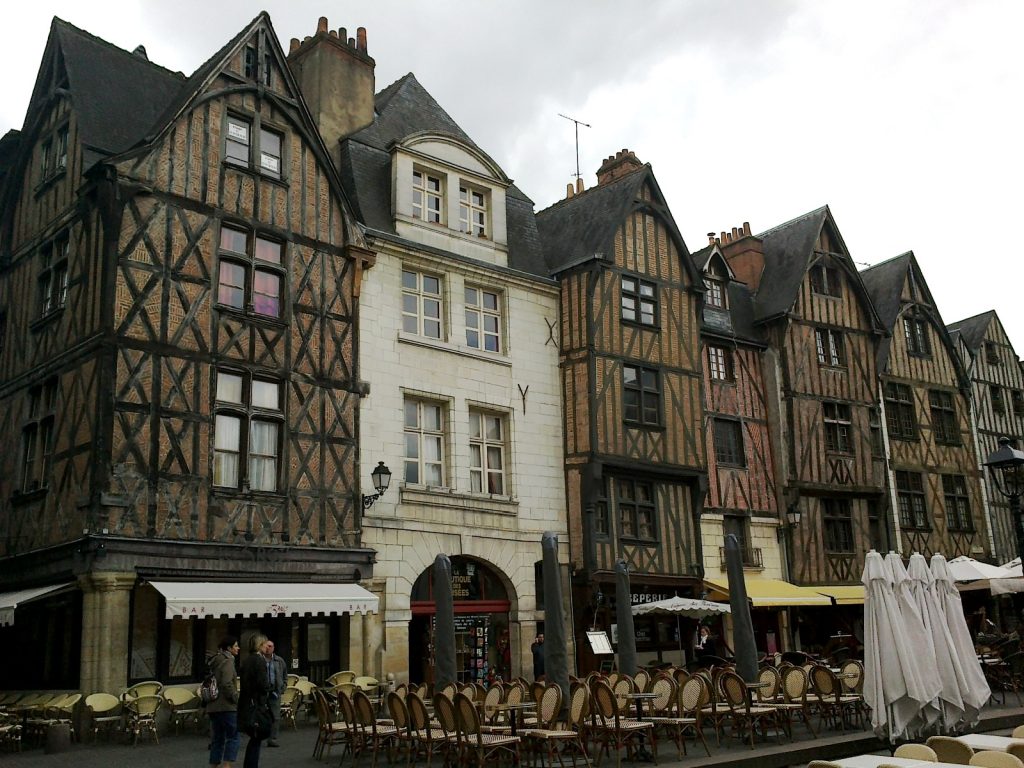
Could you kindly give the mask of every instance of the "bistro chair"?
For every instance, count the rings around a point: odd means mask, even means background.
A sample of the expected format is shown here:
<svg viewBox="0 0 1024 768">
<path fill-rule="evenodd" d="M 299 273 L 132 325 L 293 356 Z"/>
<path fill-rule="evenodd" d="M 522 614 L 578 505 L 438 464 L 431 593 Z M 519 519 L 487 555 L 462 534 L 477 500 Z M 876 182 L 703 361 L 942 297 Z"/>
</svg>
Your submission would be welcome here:
<svg viewBox="0 0 1024 768">
<path fill-rule="evenodd" d="M 148 695 L 159 695 L 163 688 L 162 682 L 154 681 L 144 681 L 133 685 L 127 688 L 122 694 L 122 701 L 126 701 L 131 698 Z"/>
<path fill-rule="evenodd" d="M 399 757 L 404 747 L 409 758 L 407 762 L 412 762 L 413 739 L 408 708 L 405 699 L 396 692 L 392 691 L 385 696 L 388 713 L 395 728 L 395 747 Z"/>
<path fill-rule="evenodd" d="M 140 734 L 146 732 L 151 734 L 155 742 L 159 745 L 159 739 L 157 729 L 157 714 L 164 701 L 160 695 L 154 694 L 143 694 L 127 700 L 125 704 L 125 710 L 127 714 L 126 730 L 132 734 L 132 741 L 133 745 L 137 744 Z"/>
<path fill-rule="evenodd" d="M 657 764 L 657 753 L 653 722 L 649 720 L 643 721 L 622 717 L 616 695 L 607 683 L 597 680 L 592 685 L 593 705 L 590 730 L 598 746 L 596 764 L 600 765 L 602 754 L 609 754 L 613 746 L 616 752 L 616 767 L 621 767 L 621 751 L 624 747 L 627 752 L 627 759 L 631 759 L 635 752 L 639 752 L 645 736 L 650 736 L 651 746 L 655 764 Z"/>
<path fill-rule="evenodd" d="M 931 762 L 938 762 L 938 758 L 934 750 L 924 744 L 912 743 L 909 743 L 898 746 L 893 755 L 897 758 L 916 759 Z"/>
<path fill-rule="evenodd" d="M 811 704 L 808 700 L 809 679 L 805 670 L 798 666 L 790 666 L 783 669 L 781 673 L 782 685 L 782 701 L 775 704 L 780 710 L 784 712 L 790 725 L 790 732 L 792 735 L 792 719 L 794 715 L 799 715 L 802 719 L 814 738 L 818 737 L 811 720 Z"/>
<path fill-rule="evenodd" d="M 385 748 L 388 752 L 388 762 L 392 763 L 391 754 L 397 740 L 398 729 L 392 722 L 379 720 L 375 717 L 373 704 L 367 694 L 360 690 L 354 694 L 352 701 L 357 729 L 361 732 L 360 750 L 367 747 L 372 753 L 371 768 L 376 768 L 378 752 Z"/>
<path fill-rule="evenodd" d="M 1016 743 L 1011 743 L 1006 747 L 1006 752 L 1024 761 L 1024 744 Z"/>
<path fill-rule="evenodd" d="M 508 757 L 511 765 L 518 765 L 520 761 L 520 737 L 500 734 L 484 734 L 480 728 L 479 717 L 473 699 L 461 693 L 455 696 L 454 705 L 456 717 L 460 764 L 472 764 L 482 768 L 487 764 L 500 762 L 502 757 Z"/>
<path fill-rule="evenodd" d="M 745 726 L 749 731 L 750 748 L 754 749 L 754 736 L 757 726 L 761 727 L 763 734 L 767 735 L 767 726 L 772 725 L 776 732 L 776 736 L 780 743 L 779 731 L 782 730 L 777 707 L 769 705 L 751 705 L 749 690 L 743 680 L 736 672 L 728 671 L 722 674 L 720 683 L 732 720 L 734 733 L 740 734 Z"/>
<path fill-rule="evenodd" d="M 160 692 L 169 711 L 169 720 L 173 724 L 176 736 L 180 731 L 180 727 L 190 721 L 198 725 L 203 710 L 200 701 L 193 690 L 182 687 L 167 687 Z"/>
<path fill-rule="evenodd" d="M 1012 738 L 1020 739 L 1024 739 L 1024 725 L 1021 725 L 1014 728 L 1011 734 Z"/>
<path fill-rule="evenodd" d="M 98 742 L 98 733 L 101 728 L 107 728 L 109 733 L 110 727 L 119 727 L 122 720 L 122 701 L 117 697 L 109 693 L 99 692 L 87 696 L 84 702 L 90 716 L 90 726 L 94 736 L 94 743 Z"/>
<path fill-rule="evenodd" d="M 939 762 L 969 765 L 974 754 L 974 749 L 953 737 L 939 736 L 933 736 L 927 739 L 927 745 L 936 753 Z"/>
<path fill-rule="evenodd" d="M 357 675 L 354 671 L 347 670 L 334 673 L 325 679 L 325 687 L 333 687 L 343 683 L 351 683 L 355 681 L 357 677 Z"/>
<path fill-rule="evenodd" d="M 651 680 L 650 674 L 644 670 L 639 670 L 633 678 L 635 690 L 642 693 L 647 691 L 647 687 Z"/>
<path fill-rule="evenodd" d="M 816 760 L 810 762 L 806 768 L 843 768 L 840 764 L 832 762 L 826 761 Z"/>
<path fill-rule="evenodd" d="M 453 710 L 447 712 L 451 717 L 447 724 L 443 721 L 439 712 L 438 723 L 432 723 L 423 700 L 418 694 L 410 692 L 405 700 L 409 715 L 410 734 L 412 739 L 410 757 L 410 765 L 421 753 L 425 754 L 428 768 L 435 753 L 442 755 L 446 765 L 449 761 L 448 757 L 450 748 L 455 742 L 456 736 Z M 450 731 L 444 728 L 445 724 L 452 726 Z"/>
<path fill-rule="evenodd" d="M 655 731 L 663 731 L 676 744 L 678 756 L 681 760 L 686 753 L 684 732 L 688 729 L 697 727 L 697 718 L 687 714 L 681 695 L 681 690 L 671 678 L 661 677 L 652 682 L 652 691 L 656 696 L 651 705 L 654 715 L 650 718 L 654 725 Z M 695 695 L 699 698 L 699 687 Z"/>
<path fill-rule="evenodd" d="M 979 766 L 982 768 L 1024 768 L 1024 763 L 1018 757 L 1003 751 L 997 751 L 987 750 L 978 752 L 972 757 L 969 764 L 972 766 Z"/>
<path fill-rule="evenodd" d="M 833 724 L 838 723 L 844 733 L 848 717 L 860 713 L 860 697 L 855 695 L 844 695 L 839 681 L 830 669 L 822 665 L 814 665 L 811 671 L 811 679 L 817 698 L 816 704 L 823 724 L 827 720 Z"/>
<path fill-rule="evenodd" d="M 283 723 L 290 723 L 293 730 L 297 730 L 296 717 L 296 712 L 302 703 L 302 693 L 297 687 L 290 685 L 282 693 L 280 699 L 280 709 L 281 719 Z"/>
<path fill-rule="evenodd" d="M 522 732 L 529 742 L 536 741 L 535 754 L 539 755 L 543 749 L 547 756 L 547 765 L 552 767 L 556 756 L 561 768 L 565 768 L 563 757 L 567 750 L 572 756 L 572 763 L 575 768 L 577 752 L 581 755 L 589 767 L 589 760 L 583 743 L 582 734 L 590 692 L 584 684 L 578 683 L 571 685 L 571 690 L 567 723 L 558 723 L 557 718 L 561 705 L 561 693 L 558 685 L 552 686 L 555 692 L 544 691 L 539 716 L 545 723 L 543 728 L 529 729 Z"/>
<path fill-rule="evenodd" d="M 352 748 L 350 743 L 352 736 L 350 723 L 343 721 L 335 721 L 330 703 L 321 689 L 314 689 L 310 697 L 317 715 L 319 729 L 313 752 L 314 759 L 321 760 L 324 756 L 325 748 L 328 757 L 333 744 L 344 744 L 347 752 Z"/>
</svg>

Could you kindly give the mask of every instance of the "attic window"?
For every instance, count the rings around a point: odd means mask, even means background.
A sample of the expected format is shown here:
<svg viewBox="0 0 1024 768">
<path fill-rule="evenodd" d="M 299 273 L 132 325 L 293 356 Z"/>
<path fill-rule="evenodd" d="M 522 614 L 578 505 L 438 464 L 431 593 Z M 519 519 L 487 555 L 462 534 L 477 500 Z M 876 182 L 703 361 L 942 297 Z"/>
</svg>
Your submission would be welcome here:
<svg viewBox="0 0 1024 768">
<path fill-rule="evenodd" d="M 441 223 L 443 206 L 443 185 L 440 177 L 418 170 L 413 171 L 413 217 L 431 223 Z"/>
<path fill-rule="evenodd" d="M 840 297 L 842 285 L 840 272 L 837 268 L 823 264 L 819 262 L 811 268 L 811 283 L 813 292 L 817 294 L 835 297 Z"/>
<path fill-rule="evenodd" d="M 704 280 L 706 289 L 705 300 L 707 306 L 723 309 L 727 309 L 727 274 L 718 261 L 712 261 L 708 266 Z"/>
<path fill-rule="evenodd" d="M 986 362 L 991 365 L 997 365 L 1001 364 L 998 348 L 994 342 L 986 341 L 984 343 L 984 347 Z"/>
<path fill-rule="evenodd" d="M 927 323 L 923 318 L 915 315 L 908 316 L 903 319 L 905 337 L 909 354 L 920 357 L 931 357 L 931 349 Z"/>
<path fill-rule="evenodd" d="M 257 170 L 268 176 L 281 179 L 283 163 L 283 135 L 276 131 L 261 127 L 257 124 L 254 128 L 253 122 L 245 118 L 229 114 L 227 124 L 225 143 L 225 161 L 234 165 L 245 167 L 250 167 L 254 155 L 259 158 Z M 257 145 L 253 146 L 254 137 L 259 139 Z"/>
<path fill-rule="evenodd" d="M 479 237 L 487 237 L 487 197 L 486 193 L 478 189 L 464 185 L 460 185 L 460 231 Z"/>
</svg>

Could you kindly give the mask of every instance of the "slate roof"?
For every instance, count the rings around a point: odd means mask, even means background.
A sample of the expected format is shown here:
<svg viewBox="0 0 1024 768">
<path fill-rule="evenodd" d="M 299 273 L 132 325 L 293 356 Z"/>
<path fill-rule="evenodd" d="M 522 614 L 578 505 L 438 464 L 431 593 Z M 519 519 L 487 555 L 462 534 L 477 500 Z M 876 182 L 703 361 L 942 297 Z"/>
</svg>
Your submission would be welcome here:
<svg viewBox="0 0 1024 768">
<path fill-rule="evenodd" d="M 888 331 L 893 329 L 901 307 L 901 295 L 907 272 L 912 262 L 912 253 L 908 252 L 865 269 L 859 272 L 881 322 Z"/>
<path fill-rule="evenodd" d="M 185 82 L 184 76 L 156 65 L 141 56 L 130 53 L 58 18 L 54 18 L 51 29 L 51 38 L 60 46 L 79 123 L 79 137 L 83 145 L 86 168 L 106 156 L 125 151 L 141 140 Z"/>
<path fill-rule="evenodd" d="M 947 325 L 947 330 L 952 334 L 958 335 L 963 341 L 972 356 L 976 355 L 982 344 L 984 337 L 989 325 L 996 315 L 994 309 Z"/>
<path fill-rule="evenodd" d="M 358 219 L 367 227 L 385 233 L 396 234 L 391 207 L 391 159 L 389 147 L 415 134 L 427 132 L 447 135 L 485 155 L 483 151 L 448 114 L 418 81 L 410 72 L 375 95 L 375 119 L 373 124 L 342 141 L 340 174 L 348 197 Z M 510 267 L 531 274 L 547 276 L 535 222 L 532 200 L 513 184 L 506 189 L 506 220 Z"/>
<path fill-rule="evenodd" d="M 757 235 L 764 242 L 765 268 L 754 302 L 754 314 L 757 321 L 766 320 L 789 311 L 795 303 L 804 277 L 810 265 L 814 245 L 829 214 L 828 207 L 824 206 Z"/>
<path fill-rule="evenodd" d="M 751 341 L 764 344 L 764 334 L 754 321 L 754 296 L 747 286 L 739 281 L 730 282 L 727 288 L 728 310 L 704 307 L 705 316 L 710 311 L 728 314 L 733 329 L 731 335 L 709 325 L 706 317 L 703 330 L 710 333 L 735 337 L 738 340 Z M 718 247 L 710 244 L 692 254 L 690 258 L 698 272 L 703 273 L 711 257 Z"/>
</svg>

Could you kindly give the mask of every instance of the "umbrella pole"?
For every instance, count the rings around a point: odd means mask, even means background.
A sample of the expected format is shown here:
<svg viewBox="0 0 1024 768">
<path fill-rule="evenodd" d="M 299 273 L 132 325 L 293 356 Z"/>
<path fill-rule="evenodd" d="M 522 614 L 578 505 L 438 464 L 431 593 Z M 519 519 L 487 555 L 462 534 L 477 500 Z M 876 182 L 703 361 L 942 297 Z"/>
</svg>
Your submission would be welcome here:
<svg viewBox="0 0 1024 768">
<path fill-rule="evenodd" d="M 677 629 L 677 638 L 679 649 L 680 666 L 685 666 L 683 656 L 682 638 L 681 634 L 680 619 L 678 613 L 676 617 Z"/>
</svg>

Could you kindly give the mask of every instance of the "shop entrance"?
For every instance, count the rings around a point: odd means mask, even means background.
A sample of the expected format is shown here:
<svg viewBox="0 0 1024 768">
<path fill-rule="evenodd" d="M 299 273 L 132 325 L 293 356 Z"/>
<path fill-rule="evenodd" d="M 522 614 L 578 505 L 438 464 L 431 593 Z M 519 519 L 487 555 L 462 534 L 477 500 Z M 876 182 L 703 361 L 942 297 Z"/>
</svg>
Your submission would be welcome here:
<svg viewBox="0 0 1024 768">
<path fill-rule="evenodd" d="M 456 671 L 459 682 L 480 682 L 500 676 L 504 680 L 511 679 L 511 650 L 509 644 L 509 619 L 510 603 L 507 591 L 492 569 L 475 560 L 457 556 L 451 557 L 455 621 Z M 434 665 L 434 630 L 436 607 L 433 596 L 433 565 L 420 574 L 413 587 L 411 599 L 412 619 L 409 626 L 409 668 L 411 681 L 432 684 Z"/>
</svg>

